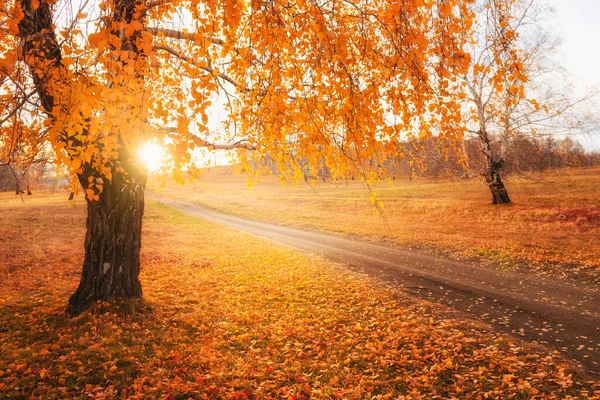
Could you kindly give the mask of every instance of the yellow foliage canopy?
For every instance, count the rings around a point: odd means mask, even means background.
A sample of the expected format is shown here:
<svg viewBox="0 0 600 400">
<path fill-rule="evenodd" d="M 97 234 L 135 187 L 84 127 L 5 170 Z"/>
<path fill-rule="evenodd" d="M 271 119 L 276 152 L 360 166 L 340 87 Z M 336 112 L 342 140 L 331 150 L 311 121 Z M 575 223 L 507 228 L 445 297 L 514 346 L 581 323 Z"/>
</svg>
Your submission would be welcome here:
<svg viewBox="0 0 600 400">
<path fill-rule="evenodd" d="M 167 142 L 175 167 L 180 168 L 189 163 L 191 151 L 198 146 L 230 149 L 239 147 L 242 160 L 252 148 L 259 157 L 268 156 L 288 178 L 301 177 L 304 170 L 326 165 L 334 177 L 344 177 L 357 169 L 366 178 L 389 157 L 398 157 L 398 141 L 407 137 L 437 134 L 452 138 L 461 138 L 464 130 L 461 113 L 463 85 L 459 77 L 467 73 L 472 62 L 466 48 L 474 26 L 473 0 L 358 0 L 336 1 L 298 0 L 150 0 L 102 0 L 96 8 L 86 3 L 70 15 L 56 14 L 64 8 L 53 0 L 1 0 L 0 78 L 4 83 L 0 95 L 7 110 L 26 107 L 29 115 L 0 126 L 3 138 L 15 124 L 36 125 L 55 149 L 58 160 L 69 166 L 74 173 L 110 177 L 110 171 L 131 156 L 131 149 L 150 138 Z M 215 109 L 223 106 L 226 119 L 218 131 L 210 128 Z M 39 102 L 20 104 L 21 98 L 33 90 Z M 498 63 L 504 64 L 506 48 L 498 50 Z M 519 87 L 514 83 L 509 92 L 519 94 Z"/>
</svg>

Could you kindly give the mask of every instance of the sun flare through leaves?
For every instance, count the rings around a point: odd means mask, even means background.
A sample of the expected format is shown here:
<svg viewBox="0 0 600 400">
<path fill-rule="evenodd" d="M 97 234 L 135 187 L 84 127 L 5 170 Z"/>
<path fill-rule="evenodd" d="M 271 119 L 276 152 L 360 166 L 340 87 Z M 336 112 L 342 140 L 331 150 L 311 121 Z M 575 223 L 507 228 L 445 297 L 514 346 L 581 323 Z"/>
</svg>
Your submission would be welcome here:
<svg viewBox="0 0 600 400">
<path fill-rule="evenodd" d="M 148 142 L 138 149 L 137 154 L 138 158 L 145 166 L 149 172 L 154 172 L 165 166 L 166 162 L 166 149 L 158 144 L 153 142 Z"/>
</svg>

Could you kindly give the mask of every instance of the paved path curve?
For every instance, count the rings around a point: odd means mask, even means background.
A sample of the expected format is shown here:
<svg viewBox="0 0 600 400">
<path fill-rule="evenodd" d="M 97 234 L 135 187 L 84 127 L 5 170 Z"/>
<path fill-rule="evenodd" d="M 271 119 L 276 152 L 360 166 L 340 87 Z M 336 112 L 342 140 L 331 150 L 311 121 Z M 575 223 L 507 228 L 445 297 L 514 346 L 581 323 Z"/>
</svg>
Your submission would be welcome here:
<svg viewBox="0 0 600 400">
<path fill-rule="evenodd" d="M 480 266 L 475 263 L 459 262 L 408 250 L 343 238 L 318 232 L 254 221 L 219 212 L 194 204 L 147 193 L 148 197 L 153 198 L 186 214 L 269 239 L 346 264 L 352 268 L 397 284 L 400 288 L 422 298 L 439 302 L 474 315 L 501 329 L 533 342 L 551 346 L 570 358 L 581 363 L 586 371 L 594 375 L 600 375 L 600 286 L 565 279 L 543 278 L 517 272 L 506 272 Z"/>
</svg>

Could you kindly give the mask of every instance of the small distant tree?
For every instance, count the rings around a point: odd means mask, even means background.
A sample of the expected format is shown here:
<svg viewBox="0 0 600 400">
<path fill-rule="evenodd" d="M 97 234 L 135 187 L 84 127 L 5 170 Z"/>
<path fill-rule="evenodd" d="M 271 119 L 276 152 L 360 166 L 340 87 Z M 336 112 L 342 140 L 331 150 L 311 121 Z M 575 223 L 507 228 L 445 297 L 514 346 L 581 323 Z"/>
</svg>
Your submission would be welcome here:
<svg viewBox="0 0 600 400">
<path fill-rule="evenodd" d="M 248 149 L 270 158 L 270 166 L 285 178 L 303 179 L 307 166 L 310 172 L 325 167 L 332 178 L 344 177 L 356 170 L 367 180 L 389 155 L 396 156 L 398 141 L 409 132 L 424 135 L 436 130 L 454 138 L 462 135 L 458 76 L 466 74 L 470 59 L 465 47 L 474 22 L 469 0 L 401 1 L 333 0 L 102 0 L 70 12 L 72 3 L 59 0 L 0 0 L 0 76 L 20 84 L 1 89 L 0 97 L 23 110 L 18 93 L 35 106 L 26 115 L 16 113 L 24 126 L 40 122 L 46 130 L 43 139 L 52 145 L 57 162 L 66 165 L 85 190 L 88 216 L 82 277 L 78 289 L 69 301 L 69 312 L 75 316 L 96 300 L 112 297 L 137 298 L 143 294 L 139 280 L 142 215 L 147 172 L 135 156 L 137 148 L 150 139 L 167 144 L 174 169 L 178 172 L 189 162 L 193 148 L 238 149 L 243 160 Z M 219 132 L 209 130 L 210 109 L 218 94 L 226 101 L 227 119 Z M 503 6 L 496 11 L 502 20 L 509 9 Z M 2 138 L 9 136 L 8 127 L 0 125 Z M 507 31 L 498 32 L 499 41 Z"/>
<path fill-rule="evenodd" d="M 504 149 L 494 149 L 494 136 L 507 136 L 511 134 L 510 118 L 512 110 L 525 100 L 525 85 L 529 79 L 523 61 L 527 56 L 520 40 L 523 25 L 528 19 L 534 0 L 499 1 L 495 0 L 482 0 L 476 2 L 474 6 L 478 19 L 476 25 L 477 29 L 472 52 L 472 63 L 468 73 L 465 77 L 470 108 L 467 118 L 471 133 L 475 134 L 480 141 L 485 164 L 482 174 L 491 192 L 493 204 L 511 203 L 511 199 L 501 177 L 500 171 L 505 164 Z"/>
<path fill-rule="evenodd" d="M 592 91 L 579 97 L 574 96 L 563 68 L 556 62 L 555 55 L 560 42 L 547 19 L 553 10 L 538 1 L 530 0 L 500 1 L 496 0 L 480 0 L 475 3 L 474 10 L 477 15 L 477 33 L 472 50 L 472 63 L 466 78 L 467 94 L 470 104 L 468 132 L 478 139 L 481 145 L 485 165 L 482 174 L 490 189 L 493 204 L 510 203 L 511 199 L 501 177 L 501 172 L 506 165 L 508 153 L 520 154 L 515 147 L 521 141 L 511 140 L 514 136 L 528 137 L 561 136 L 587 131 L 597 125 L 598 119 L 589 109 L 589 101 L 597 94 Z"/>
</svg>

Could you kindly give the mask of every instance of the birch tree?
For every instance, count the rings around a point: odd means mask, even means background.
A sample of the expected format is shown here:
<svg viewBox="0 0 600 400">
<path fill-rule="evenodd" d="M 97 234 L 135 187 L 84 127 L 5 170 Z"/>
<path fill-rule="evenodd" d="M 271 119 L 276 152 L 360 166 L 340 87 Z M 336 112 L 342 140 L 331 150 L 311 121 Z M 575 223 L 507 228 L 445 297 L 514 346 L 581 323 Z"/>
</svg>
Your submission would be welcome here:
<svg viewBox="0 0 600 400">
<path fill-rule="evenodd" d="M 364 160 L 382 160 L 397 153 L 396 143 L 408 133 L 426 136 L 435 130 L 451 137 L 461 137 L 462 100 L 457 89 L 471 62 L 466 43 L 473 30 L 472 0 L 378 0 L 102 0 L 92 3 L 73 4 L 65 0 L 0 0 L 0 78 L 3 82 L 1 120 L 16 110 L 24 110 L 23 100 L 36 105 L 19 114 L 19 123 L 44 133 L 40 137 L 52 146 L 57 162 L 67 166 L 85 192 L 88 216 L 82 276 L 78 289 L 69 301 L 69 313 L 74 316 L 99 299 L 140 297 L 143 293 L 139 279 L 141 232 L 147 171 L 135 157 L 136 149 L 148 141 L 158 141 L 167 145 L 175 171 L 186 167 L 195 148 L 239 150 L 241 159 L 248 149 L 267 156 L 284 177 L 304 179 L 304 169 L 293 160 L 301 160 L 315 170 L 325 167 L 334 178 L 343 177 L 358 169 L 366 180 L 373 176 L 375 167 Z M 219 133 L 209 130 L 210 110 L 217 94 L 226 99 L 226 121 Z M 0 127 L 0 134 L 7 135 L 12 123 L 10 117 Z M 517 57 L 500 47 L 498 55 Z M 510 41 L 508 29 L 498 33 Z M 501 18 L 509 8 L 498 8 Z"/>
</svg>

